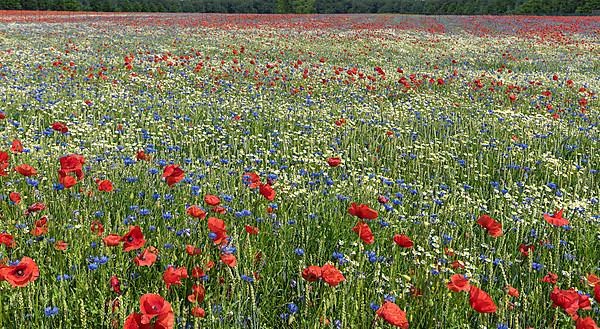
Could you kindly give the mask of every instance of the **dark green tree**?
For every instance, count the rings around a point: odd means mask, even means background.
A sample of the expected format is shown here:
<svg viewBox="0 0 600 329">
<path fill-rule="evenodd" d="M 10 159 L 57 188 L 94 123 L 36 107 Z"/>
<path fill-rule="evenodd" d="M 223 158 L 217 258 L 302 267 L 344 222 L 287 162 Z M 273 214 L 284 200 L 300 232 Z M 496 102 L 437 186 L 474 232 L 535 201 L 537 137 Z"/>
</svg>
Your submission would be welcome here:
<svg viewBox="0 0 600 329">
<path fill-rule="evenodd" d="M 22 3 L 18 0 L 0 0 L 0 9 L 15 10 L 17 10 L 22 9 L 21 4 Z"/>
</svg>

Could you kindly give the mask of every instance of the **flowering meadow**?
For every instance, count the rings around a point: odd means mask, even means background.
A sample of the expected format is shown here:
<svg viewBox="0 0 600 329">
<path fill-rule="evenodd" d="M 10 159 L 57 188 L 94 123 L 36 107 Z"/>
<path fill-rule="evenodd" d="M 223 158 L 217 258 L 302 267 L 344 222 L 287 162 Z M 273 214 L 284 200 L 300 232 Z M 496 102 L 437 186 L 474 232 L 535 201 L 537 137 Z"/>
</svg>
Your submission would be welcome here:
<svg viewBox="0 0 600 329">
<path fill-rule="evenodd" d="M 123 14 L 4 11 L 0 15 L 0 328 L 455 328 L 598 328 L 600 321 L 600 107 L 600 17 L 500 17 L 373 15 L 271 15 Z"/>
</svg>

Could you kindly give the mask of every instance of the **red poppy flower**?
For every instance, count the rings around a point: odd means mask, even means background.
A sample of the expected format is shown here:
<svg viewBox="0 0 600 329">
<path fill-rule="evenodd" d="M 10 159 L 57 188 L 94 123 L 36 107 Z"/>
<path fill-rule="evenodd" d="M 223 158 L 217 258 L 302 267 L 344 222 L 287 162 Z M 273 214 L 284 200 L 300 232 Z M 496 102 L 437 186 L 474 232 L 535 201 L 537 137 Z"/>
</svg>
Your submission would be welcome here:
<svg viewBox="0 0 600 329">
<path fill-rule="evenodd" d="M 562 217 L 564 208 L 560 210 L 558 210 L 552 215 L 548 214 L 544 214 L 543 216 L 544 220 L 551 224 L 555 226 L 562 226 L 569 225 L 569 221 L 566 219 Z"/>
<path fill-rule="evenodd" d="M 123 245 L 123 250 L 126 252 L 139 249 L 143 247 L 146 241 L 142 232 L 139 226 L 131 226 L 129 232 L 124 235 L 120 240 L 125 243 Z"/>
<path fill-rule="evenodd" d="M 148 247 L 141 253 L 134 258 L 134 263 L 138 266 L 145 266 L 149 267 L 151 266 L 156 262 L 157 258 L 158 251 L 156 248 L 152 247 Z"/>
<path fill-rule="evenodd" d="M 330 167 L 336 167 L 340 165 L 341 163 L 341 159 L 338 157 L 331 157 L 327 159 L 327 162 Z"/>
<path fill-rule="evenodd" d="M 83 168 L 83 164 L 85 164 L 85 159 L 82 155 L 72 154 L 59 158 L 59 162 L 61 167 L 59 171 L 59 176 L 66 176 L 70 174 L 70 173 L 74 173 L 78 181 L 79 180 L 83 179 L 84 175 Z"/>
<path fill-rule="evenodd" d="M 102 180 L 98 182 L 98 190 L 100 191 L 109 192 L 113 191 L 113 186 L 111 181 L 109 180 Z"/>
<path fill-rule="evenodd" d="M 252 172 L 250 173 L 246 173 L 242 176 L 242 180 L 250 189 L 258 188 L 261 184 L 260 178 L 256 173 Z"/>
<path fill-rule="evenodd" d="M 103 242 L 106 246 L 111 247 L 116 246 L 120 244 L 122 240 L 122 237 L 116 234 L 111 234 L 104 238 L 103 237 Z"/>
<path fill-rule="evenodd" d="M 162 177 L 165 178 L 166 182 L 169 186 L 171 186 L 177 183 L 183 179 L 185 175 L 184 171 L 178 166 L 180 165 L 167 165 L 164 169 Z"/>
<path fill-rule="evenodd" d="M 591 303 L 590 299 L 587 295 L 583 294 L 580 294 L 579 297 L 579 309 L 586 310 L 591 310 Z"/>
<path fill-rule="evenodd" d="M 348 213 L 353 216 L 355 216 L 361 219 L 368 219 L 372 220 L 377 218 L 378 216 L 378 212 L 370 208 L 368 205 L 364 204 L 357 205 L 356 203 L 351 203 L 350 207 L 348 209 Z"/>
<path fill-rule="evenodd" d="M 26 164 L 22 164 L 14 168 L 14 170 L 18 172 L 20 174 L 27 177 L 33 176 L 37 174 L 37 170 L 33 167 L 30 165 Z"/>
<path fill-rule="evenodd" d="M 39 269 L 37 265 L 34 260 L 28 257 L 23 257 L 18 264 L 0 268 L 0 278 L 4 278 L 12 287 L 23 287 L 36 280 L 39 276 Z"/>
<path fill-rule="evenodd" d="M 14 238 L 11 234 L 5 233 L 0 233 L 0 245 L 5 245 L 7 249 L 8 248 L 14 248 L 16 244 Z"/>
<path fill-rule="evenodd" d="M 90 228 L 91 232 L 97 235 L 97 236 L 101 236 L 104 232 L 104 228 L 102 223 L 99 221 L 96 220 L 91 222 Z M 120 237 L 119 238 L 120 240 Z"/>
<path fill-rule="evenodd" d="M 59 122 L 53 122 L 51 126 L 53 130 L 58 131 L 63 134 L 68 132 L 68 128 L 65 123 Z"/>
<path fill-rule="evenodd" d="M 202 303 L 205 297 L 205 289 L 203 285 L 194 284 L 192 287 L 192 294 L 191 294 L 187 296 L 187 300 L 191 303 Z"/>
<path fill-rule="evenodd" d="M 11 152 L 16 154 L 24 152 L 23 151 L 23 146 L 20 140 L 16 139 L 12 141 L 11 148 L 10 147 Z"/>
<path fill-rule="evenodd" d="M 260 194 L 264 196 L 267 200 L 272 201 L 273 201 L 276 195 L 276 194 L 275 190 L 271 187 L 271 185 L 267 183 L 268 184 L 260 184 L 259 189 Z"/>
<path fill-rule="evenodd" d="M 220 258 L 222 262 L 230 267 L 234 267 L 237 265 L 237 261 L 236 257 L 232 254 L 222 254 L 220 257 Z"/>
<path fill-rule="evenodd" d="M 207 269 L 207 271 L 211 269 L 215 266 L 215 264 L 212 260 L 208 260 L 210 261 L 207 261 L 206 265 L 205 265 Z"/>
<path fill-rule="evenodd" d="M 507 291 L 508 295 L 518 298 L 520 295 L 520 291 L 515 288 L 509 285 L 508 287 L 507 285 Z"/>
<path fill-rule="evenodd" d="M 192 277 L 196 279 L 200 278 L 204 276 L 205 276 L 205 274 L 202 268 L 198 266 L 197 266 L 192 269 Z"/>
<path fill-rule="evenodd" d="M 192 308 L 191 311 L 192 316 L 199 318 L 204 318 L 205 316 L 205 311 L 202 307 L 196 306 Z"/>
<path fill-rule="evenodd" d="M 525 257 L 528 257 L 530 253 L 534 251 L 535 247 L 534 245 L 530 245 L 520 244 L 519 246 L 519 250 L 521 254 Z"/>
<path fill-rule="evenodd" d="M 15 204 L 19 204 L 21 201 L 21 197 L 19 193 L 17 192 L 11 192 L 9 195 L 9 199 Z"/>
<path fill-rule="evenodd" d="M 498 237 L 502 235 L 502 224 L 499 222 L 495 220 L 485 213 L 484 215 L 482 215 L 478 218 L 477 223 L 481 226 L 493 237 Z"/>
<path fill-rule="evenodd" d="M 224 207 L 220 206 L 213 206 L 211 210 L 216 213 L 221 214 L 225 214 L 227 211 L 228 210 Z"/>
<path fill-rule="evenodd" d="M 191 256 L 193 256 L 201 254 L 201 249 L 192 245 L 186 245 L 186 253 Z"/>
<path fill-rule="evenodd" d="M 125 320 L 123 329 L 140 329 L 144 326 L 141 322 L 141 314 L 137 313 L 131 313 Z"/>
<path fill-rule="evenodd" d="M 41 211 L 46 209 L 46 205 L 38 202 L 31 205 L 27 208 L 26 215 L 28 215 L 35 212 Z"/>
<path fill-rule="evenodd" d="M 448 289 L 455 292 L 465 291 L 469 291 L 470 289 L 470 285 L 469 281 L 464 275 L 460 274 L 455 274 L 451 276 L 450 280 L 447 284 Z"/>
<path fill-rule="evenodd" d="M 30 232 L 33 236 L 40 236 L 46 234 L 48 231 L 48 225 L 47 218 L 48 217 L 44 216 L 39 219 L 40 220 L 35 221 L 34 226 Z"/>
<path fill-rule="evenodd" d="M 383 318 L 387 322 L 392 325 L 400 328 L 407 329 L 409 328 L 409 324 L 405 312 L 399 308 L 396 304 L 388 301 L 386 301 L 376 312 L 376 316 Z"/>
<path fill-rule="evenodd" d="M 172 329 L 174 325 L 174 314 L 170 303 L 164 300 L 160 295 L 154 294 L 145 294 L 140 297 L 140 306 L 141 316 L 140 323 L 145 325 L 150 324 L 153 319 L 156 318 L 154 325 L 154 329 Z"/>
<path fill-rule="evenodd" d="M 121 294 L 120 282 L 117 276 L 115 275 L 113 275 L 110 279 L 110 283 L 112 291 L 118 294 Z"/>
<path fill-rule="evenodd" d="M 59 183 L 63 185 L 65 188 L 69 188 L 73 186 L 84 177 L 84 173 L 82 167 L 85 162 L 85 158 L 80 155 L 72 154 L 59 158 L 59 160 L 61 167 L 58 171 L 59 177 Z M 71 174 L 75 174 L 75 177 L 71 175 Z"/>
<path fill-rule="evenodd" d="M 596 301 L 600 303 L 600 283 L 599 283 L 595 285 L 594 290 L 594 297 L 596 300 Z"/>
<path fill-rule="evenodd" d="M 186 213 L 191 216 L 198 219 L 205 219 L 207 214 L 206 212 L 199 207 L 195 205 L 192 205 L 186 209 Z"/>
<path fill-rule="evenodd" d="M 343 275 L 337 268 L 330 264 L 325 264 L 321 269 L 321 278 L 329 285 L 334 287 L 338 285 L 340 282 L 345 281 L 345 277 Z"/>
<path fill-rule="evenodd" d="M 457 269 L 464 269 L 465 267 L 464 261 L 456 260 L 451 263 L 452 268 L 456 270 Z"/>
<path fill-rule="evenodd" d="M 360 239 L 366 244 L 370 244 L 374 243 L 374 237 L 369 225 L 361 221 L 359 221 L 353 228 L 352 230 L 357 233 Z"/>
<path fill-rule="evenodd" d="M 585 317 L 587 318 L 578 317 L 576 321 L 576 329 L 599 329 L 598 325 L 595 322 L 591 317 Z"/>
<path fill-rule="evenodd" d="M 593 287 L 598 284 L 600 283 L 600 278 L 594 274 L 588 274 L 586 278 L 588 282 L 588 286 L 589 285 Z"/>
<path fill-rule="evenodd" d="M 253 235 L 258 235 L 259 231 L 260 230 L 256 227 L 248 225 L 245 225 L 245 230 L 248 234 Z"/>
<path fill-rule="evenodd" d="M 559 307 L 563 309 L 566 313 L 572 316 L 575 315 L 580 308 L 580 301 L 583 302 L 581 306 L 586 307 L 590 300 L 586 298 L 588 297 L 581 298 L 577 291 L 573 289 L 566 290 L 562 290 L 555 286 L 553 290 L 550 295 L 554 307 Z M 587 299 L 587 304 L 584 299 Z"/>
<path fill-rule="evenodd" d="M 225 241 L 227 237 L 227 233 L 224 221 L 220 219 L 213 217 L 209 217 L 208 221 L 207 222 L 209 230 L 213 233 L 217 235 L 216 236 L 213 240 L 214 243 L 218 245 Z"/>
<path fill-rule="evenodd" d="M 176 268 L 172 266 L 169 266 L 165 271 L 163 274 L 163 279 L 167 287 L 167 289 L 169 289 L 171 285 L 180 285 L 182 284 L 181 279 L 189 278 L 188 277 L 187 269 L 184 267 Z"/>
<path fill-rule="evenodd" d="M 399 246 L 405 248 L 409 248 L 413 247 L 414 243 L 413 242 L 407 235 L 402 234 L 395 234 L 393 238 L 394 242 Z"/>
<path fill-rule="evenodd" d="M 69 175 L 63 176 L 64 175 L 59 175 L 59 183 L 63 185 L 67 189 L 77 184 L 77 181 L 75 177 Z"/>
<path fill-rule="evenodd" d="M 68 248 L 68 244 L 65 242 L 61 240 L 59 241 L 57 241 L 54 246 L 55 249 L 60 251 L 64 251 Z"/>
<path fill-rule="evenodd" d="M 389 199 L 386 197 L 382 195 L 381 194 L 378 198 L 378 202 L 381 204 L 385 204 L 389 202 Z"/>
<path fill-rule="evenodd" d="M 136 159 L 139 161 L 148 161 L 150 160 L 150 156 L 146 154 L 145 153 L 143 150 L 139 150 L 141 151 L 137 151 L 136 155 Z"/>
<path fill-rule="evenodd" d="M 312 265 L 306 268 L 302 271 L 302 277 L 307 281 L 312 282 L 316 281 L 320 279 L 322 274 L 321 267 Z"/>
<path fill-rule="evenodd" d="M 9 166 L 9 157 L 8 153 L 1 151 L 0 152 L 0 176 L 7 176 L 8 174 L 7 170 Z"/>
<path fill-rule="evenodd" d="M 550 272 L 548 272 L 548 274 L 543 277 L 542 282 L 549 283 L 553 284 L 553 285 L 557 283 L 558 279 L 558 275 L 554 273 Z"/>
<path fill-rule="evenodd" d="M 214 195 L 208 194 L 204 196 L 204 202 L 211 206 L 215 206 L 219 205 L 221 201 L 219 197 Z"/>
<path fill-rule="evenodd" d="M 475 286 L 471 286 L 469 292 L 469 301 L 472 308 L 476 311 L 480 313 L 495 313 L 497 309 L 496 305 L 488 294 L 484 291 Z"/>
</svg>

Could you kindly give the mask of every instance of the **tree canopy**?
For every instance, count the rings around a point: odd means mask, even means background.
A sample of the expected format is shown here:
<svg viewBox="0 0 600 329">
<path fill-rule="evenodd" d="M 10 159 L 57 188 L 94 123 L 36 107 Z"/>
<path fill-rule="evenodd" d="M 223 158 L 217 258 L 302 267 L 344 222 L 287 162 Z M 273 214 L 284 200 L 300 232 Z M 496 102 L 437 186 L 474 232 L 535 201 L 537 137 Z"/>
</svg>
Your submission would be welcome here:
<svg viewBox="0 0 600 329">
<path fill-rule="evenodd" d="M 426 14 L 525 14 L 548 15 L 579 14 L 590 14 L 600 12 L 600 0 L 0 0 L 0 9 L 17 10 L 56 10 L 79 11 L 130 12 L 203 12 L 236 13 L 401 13 Z"/>
</svg>

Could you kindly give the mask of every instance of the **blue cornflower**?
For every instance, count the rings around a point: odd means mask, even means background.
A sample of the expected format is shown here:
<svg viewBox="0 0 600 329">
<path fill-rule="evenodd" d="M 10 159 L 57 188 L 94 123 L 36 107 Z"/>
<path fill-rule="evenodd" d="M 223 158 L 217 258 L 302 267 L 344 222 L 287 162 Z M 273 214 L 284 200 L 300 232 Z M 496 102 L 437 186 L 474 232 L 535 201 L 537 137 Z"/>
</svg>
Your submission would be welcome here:
<svg viewBox="0 0 600 329">
<path fill-rule="evenodd" d="M 192 186 L 191 187 L 191 193 L 193 196 L 197 196 L 199 195 L 201 190 L 200 186 L 194 185 Z"/>
<path fill-rule="evenodd" d="M 58 276 L 57 274 L 56 280 L 60 282 L 61 281 L 66 281 L 71 280 L 72 277 L 70 275 L 66 274 L 59 274 Z"/>
<path fill-rule="evenodd" d="M 292 303 L 288 303 L 287 308 L 289 313 L 293 314 L 297 313 L 299 308 L 298 307 L 296 304 Z"/>
<path fill-rule="evenodd" d="M 380 307 L 379 305 L 373 302 L 370 303 L 370 307 L 373 311 L 377 311 Z"/>
<path fill-rule="evenodd" d="M 241 279 L 245 281 L 250 283 L 254 282 L 254 278 L 250 276 L 245 275 L 241 275 Z"/>
<path fill-rule="evenodd" d="M 445 245 L 451 242 L 453 238 L 451 236 L 447 234 L 443 234 L 442 239 L 443 237 L 443 244 Z"/>
<path fill-rule="evenodd" d="M 33 179 L 29 177 L 26 178 L 26 183 L 31 186 L 37 188 L 39 184 L 39 181 L 35 179 Z"/>
<path fill-rule="evenodd" d="M 45 307 L 44 312 L 45 316 L 48 317 L 52 317 L 58 314 L 59 312 L 59 311 L 58 307 L 54 306 L 47 306 L 49 307 Z"/>
</svg>

